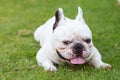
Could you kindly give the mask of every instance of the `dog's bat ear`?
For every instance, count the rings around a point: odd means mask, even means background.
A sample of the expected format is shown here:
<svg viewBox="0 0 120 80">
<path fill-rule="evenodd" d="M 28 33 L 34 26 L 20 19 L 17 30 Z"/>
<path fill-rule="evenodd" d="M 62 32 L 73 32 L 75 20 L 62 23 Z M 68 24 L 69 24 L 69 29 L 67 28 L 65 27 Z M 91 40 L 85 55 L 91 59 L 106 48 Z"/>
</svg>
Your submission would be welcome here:
<svg viewBox="0 0 120 80">
<path fill-rule="evenodd" d="M 79 7 L 78 8 L 78 13 L 76 17 L 76 20 L 83 21 L 84 22 L 82 9 Z"/>
<path fill-rule="evenodd" d="M 55 22 L 53 26 L 53 30 L 64 21 L 64 14 L 62 8 L 60 8 L 56 11 L 55 16 Z"/>
</svg>

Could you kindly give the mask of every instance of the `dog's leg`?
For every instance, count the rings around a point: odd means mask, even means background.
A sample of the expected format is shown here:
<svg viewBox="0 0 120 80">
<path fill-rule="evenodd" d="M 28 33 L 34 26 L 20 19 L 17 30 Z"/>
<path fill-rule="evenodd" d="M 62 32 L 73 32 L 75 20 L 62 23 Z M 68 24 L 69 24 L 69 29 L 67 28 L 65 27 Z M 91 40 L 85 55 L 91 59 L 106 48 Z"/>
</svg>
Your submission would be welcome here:
<svg viewBox="0 0 120 80">
<path fill-rule="evenodd" d="M 94 47 L 93 47 L 92 51 L 92 55 L 90 60 L 90 64 L 96 67 L 97 68 L 103 68 L 107 69 L 111 68 L 111 65 L 103 62 L 101 58 L 101 56 L 98 50 Z"/>
<path fill-rule="evenodd" d="M 44 68 L 44 70 L 54 72 L 57 70 L 53 63 L 50 59 L 46 57 L 45 53 L 41 53 L 44 51 L 40 50 L 39 50 L 36 57 L 37 61 L 37 63 L 39 66 L 43 66 Z"/>
<path fill-rule="evenodd" d="M 44 68 L 44 70 L 52 72 L 55 72 L 57 70 L 55 66 L 53 65 L 52 61 L 48 60 L 45 60 L 42 64 L 42 65 Z"/>
</svg>

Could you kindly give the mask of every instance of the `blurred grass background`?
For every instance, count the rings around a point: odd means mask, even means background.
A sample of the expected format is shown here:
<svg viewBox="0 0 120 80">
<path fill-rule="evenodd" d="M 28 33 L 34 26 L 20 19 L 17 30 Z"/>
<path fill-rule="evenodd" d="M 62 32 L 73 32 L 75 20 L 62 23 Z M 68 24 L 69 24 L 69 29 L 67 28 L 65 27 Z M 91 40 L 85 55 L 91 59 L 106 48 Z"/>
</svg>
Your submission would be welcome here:
<svg viewBox="0 0 120 80">
<path fill-rule="evenodd" d="M 120 75 L 120 35 L 120 5 L 119 7 L 116 0 L 63 0 L 58 0 L 54 1 L 50 0 L 0 0 L 0 80 L 119 80 L 120 78 L 119 73 Z M 111 70 L 97 69 L 86 64 L 85 65 L 73 66 L 74 65 L 65 64 L 57 66 L 58 70 L 56 73 L 53 73 L 45 72 L 42 67 L 37 66 L 36 63 L 35 57 L 37 52 L 40 47 L 38 43 L 34 41 L 33 34 L 34 30 L 40 25 L 53 16 L 57 8 L 62 7 L 66 16 L 74 19 L 77 13 L 77 7 L 79 6 L 83 9 L 84 17 L 86 22 L 89 26 L 92 31 L 94 44 L 99 50 L 100 51 L 102 56 L 103 56 L 103 61 L 110 63 L 113 67 Z"/>
</svg>

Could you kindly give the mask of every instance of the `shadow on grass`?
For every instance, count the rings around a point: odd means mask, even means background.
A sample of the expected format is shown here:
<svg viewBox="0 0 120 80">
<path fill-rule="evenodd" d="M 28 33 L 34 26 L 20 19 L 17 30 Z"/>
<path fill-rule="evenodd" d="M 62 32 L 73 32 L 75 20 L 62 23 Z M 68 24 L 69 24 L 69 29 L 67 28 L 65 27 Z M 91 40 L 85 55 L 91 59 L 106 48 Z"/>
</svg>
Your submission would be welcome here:
<svg viewBox="0 0 120 80">
<path fill-rule="evenodd" d="M 74 65 L 66 63 L 65 64 L 59 65 L 57 65 L 58 71 L 60 69 L 61 70 L 62 68 L 63 72 L 65 70 L 66 71 L 67 69 L 68 73 L 70 71 L 75 71 L 73 72 L 79 71 L 88 70 L 90 67 L 91 69 L 95 67 L 89 65 L 86 63 L 87 64 L 78 65 Z"/>
</svg>

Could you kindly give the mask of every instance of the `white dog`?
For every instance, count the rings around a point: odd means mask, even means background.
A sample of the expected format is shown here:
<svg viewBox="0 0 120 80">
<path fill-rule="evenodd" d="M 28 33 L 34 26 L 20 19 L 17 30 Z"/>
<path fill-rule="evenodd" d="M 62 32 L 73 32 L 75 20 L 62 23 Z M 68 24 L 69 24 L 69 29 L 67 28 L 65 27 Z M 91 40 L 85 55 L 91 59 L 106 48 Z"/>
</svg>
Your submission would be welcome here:
<svg viewBox="0 0 120 80">
<path fill-rule="evenodd" d="M 55 71 L 57 70 L 54 64 L 58 64 L 62 62 L 67 62 L 71 64 L 83 64 L 87 62 L 88 63 L 92 65 L 97 68 L 111 68 L 111 65 L 108 64 L 103 62 L 101 59 L 101 56 L 99 52 L 95 47 L 93 44 L 92 39 L 92 35 L 90 30 L 88 26 L 85 22 L 83 18 L 83 14 L 81 9 L 82 8 L 78 7 L 78 14 L 74 20 L 68 18 L 64 16 L 63 10 L 60 8 L 56 11 L 55 16 L 50 19 L 44 24 L 36 29 L 35 34 L 34 32 L 34 37 L 36 41 L 40 42 L 41 47 L 36 56 L 37 61 L 38 65 L 43 66 L 45 70 L 51 71 Z"/>
</svg>

